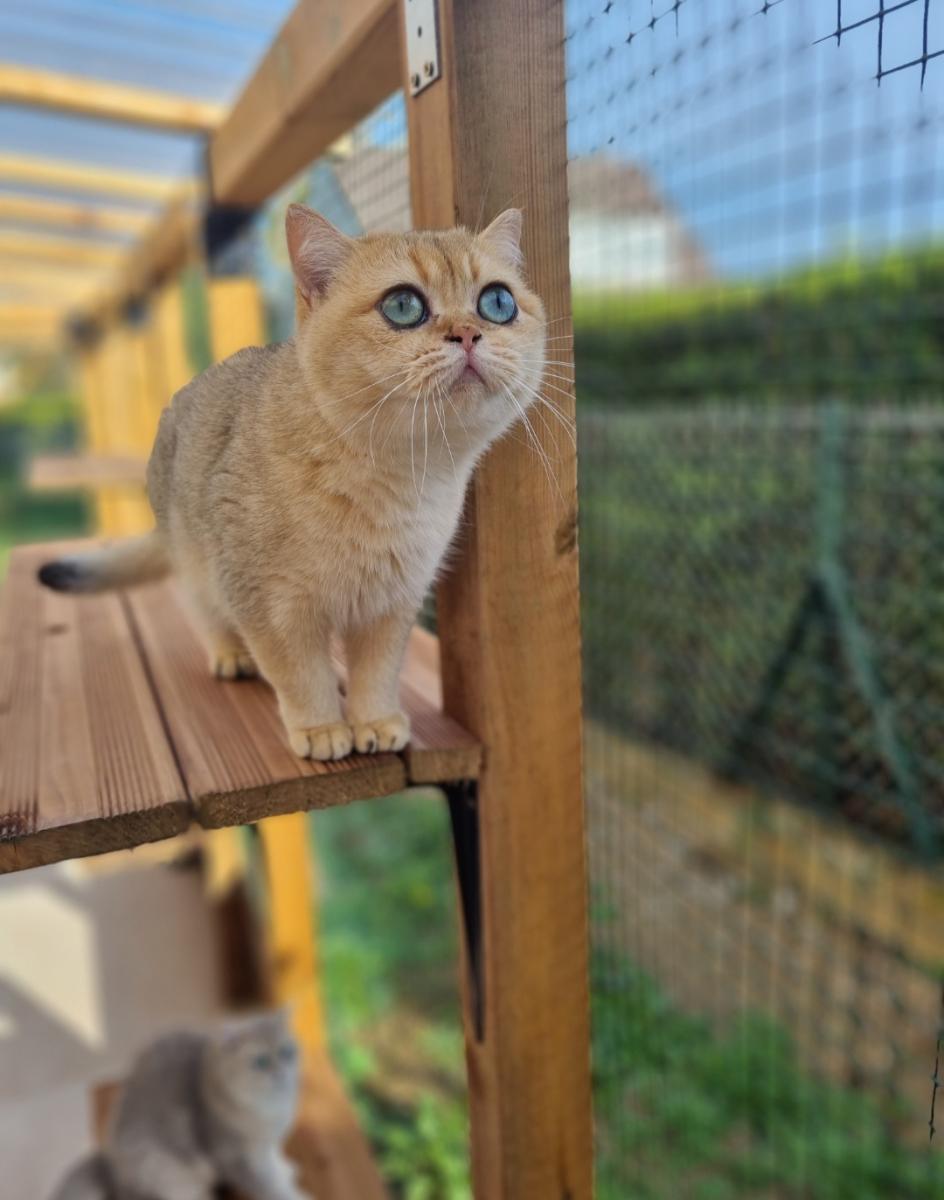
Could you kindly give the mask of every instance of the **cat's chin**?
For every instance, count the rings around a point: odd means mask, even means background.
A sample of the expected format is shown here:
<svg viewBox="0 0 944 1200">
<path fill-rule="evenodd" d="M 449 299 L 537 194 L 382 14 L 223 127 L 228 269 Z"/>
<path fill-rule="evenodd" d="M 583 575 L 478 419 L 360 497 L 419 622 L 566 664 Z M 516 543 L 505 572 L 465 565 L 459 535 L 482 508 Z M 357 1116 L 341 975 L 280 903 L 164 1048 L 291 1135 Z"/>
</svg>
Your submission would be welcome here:
<svg viewBox="0 0 944 1200">
<path fill-rule="evenodd" d="M 450 389 L 453 395 L 481 397 L 486 394 L 490 394 L 495 390 L 489 384 L 483 374 L 477 369 L 471 366 L 466 366 L 452 383 Z"/>
</svg>

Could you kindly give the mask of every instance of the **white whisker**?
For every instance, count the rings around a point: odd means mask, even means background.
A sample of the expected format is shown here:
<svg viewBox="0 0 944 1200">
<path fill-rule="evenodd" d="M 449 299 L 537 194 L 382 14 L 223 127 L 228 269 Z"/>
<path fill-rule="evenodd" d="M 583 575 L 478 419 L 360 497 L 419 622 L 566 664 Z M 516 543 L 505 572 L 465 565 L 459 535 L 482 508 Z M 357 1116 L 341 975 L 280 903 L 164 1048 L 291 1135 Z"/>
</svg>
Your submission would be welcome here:
<svg viewBox="0 0 944 1200">
<path fill-rule="evenodd" d="M 425 480 L 427 475 L 428 459 L 428 425 L 427 421 L 428 411 L 428 397 L 432 384 L 432 377 L 427 387 L 427 393 L 424 397 L 423 406 L 424 455 L 423 471 L 421 480 L 420 495 L 421 499 L 425 491 Z"/>
<path fill-rule="evenodd" d="M 458 474 L 456 462 L 450 444 L 446 427 L 443 404 L 444 394 L 441 384 L 437 382 L 436 386 L 437 392 L 437 402 L 434 406 L 443 436 L 443 440 L 452 464 L 455 479 L 458 483 Z"/>
<path fill-rule="evenodd" d="M 533 429 L 524 408 L 519 402 L 511 390 L 503 385 L 505 391 L 512 403 L 519 413 L 525 428 L 526 433 L 541 461 L 548 483 L 552 485 L 557 492 L 559 497 L 563 501 L 549 458 Z"/>
</svg>

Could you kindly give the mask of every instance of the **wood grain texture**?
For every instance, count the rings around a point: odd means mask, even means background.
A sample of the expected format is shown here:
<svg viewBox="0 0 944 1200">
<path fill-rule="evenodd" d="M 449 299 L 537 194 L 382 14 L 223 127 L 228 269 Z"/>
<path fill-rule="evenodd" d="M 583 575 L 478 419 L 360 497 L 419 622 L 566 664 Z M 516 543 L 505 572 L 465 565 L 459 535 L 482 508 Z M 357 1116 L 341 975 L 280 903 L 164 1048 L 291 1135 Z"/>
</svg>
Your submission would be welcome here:
<svg viewBox="0 0 944 1200">
<path fill-rule="evenodd" d="M 467 1036 L 475 1193 L 485 1200 L 588 1200 L 592 1193 L 592 1132 L 590 1095 L 585 841 L 581 778 L 581 690 L 576 528 L 576 466 L 572 443 L 555 422 L 534 424 L 555 471 L 551 481 L 521 439 L 506 439 L 491 451 L 477 473 L 467 503 L 467 527 L 458 558 L 438 593 L 438 619 L 446 711 L 486 747 L 479 788 L 485 981 L 484 1036 L 478 1040 L 467 997 Z M 510 205 L 525 210 L 524 253 L 530 280 L 543 299 L 555 338 L 570 333 L 569 304 L 563 6 L 561 0 L 440 0 L 440 47 L 445 77 L 408 102 L 413 216 L 416 227 L 479 226 Z M 573 418 L 573 398 L 552 392 L 565 417 Z M 567 358 L 566 341 L 557 341 L 552 358 Z"/>
<path fill-rule="evenodd" d="M 215 202 L 251 206 L 261 203 L 398 88 L 400 73 L 397 43 L 395 0 L 299 0 L 221 127 L 210 140 L 209 157 L 213 196 Z"/>
<path fill-rule="evenodd" d="M 169 582 L 120 594 L 67 596 L 42 589 L 34 577 L 39 564 L 87 542 L 15 549 L 0 605 L 0 872 L 124 848 L 180 834 L 194 817 L 206 828 L 217 829 L 400 792 L 410 783 L 434 783 L 474 777 L 479 768 L 480 747 L 473 738 L 438 710 L 430 698 L 430 646 L 422 641 L 416 657 L 427 669 L 404 675 L 403 694 L 416 731 L 412 748 L 402 755 L 356 755 L 336 763 L 306 762 L 290 751 L 271 689 L 261 681 L 222 682 L 214 679 L 176 587 Z"/>
<path fill-rule="evenodd" d="M 0 871 L 11 871 L 68 858 L 80 857 L 174 836 L 189 825 L 189 805 L 129 626 L 118 596 L 69 598 L 42 590 L 35 578 L 36 568 L 54 552 L 54 546 L 14 551 L 3 593 L 0 632 Z"/>
<path fill-rule="evenodd" d="M 405 766 L 396 755 L 354 756 L 336 763 L 309 762 L 296 757 L 287 744 L 272 690 L 261 681 L 222 682 L 210 676 L 205 651 L 193 630 L 176 589 L 170 583 L 129 593 L 127 603 L 140 634 L 141 642 L 200 824 L 208 828 L 251 823 L 266 817 L 330 806 L 393 793 L 406 786 Z"/>
<path fill-rule="evenodd" d="M 312 1052 L 305 1055 L 305 1072 L 296 1125 L 287 1143 L 287 1152 L 299 1169 L 299 1181 L 305 1193 L 316 1200 L 390 1200 L 344 1087 L 324 1052 Z M 98 1086 L 92 1093 L 93 1136 L 99 1144 L 103 1139 L 111 1112 L 120 1094 L 120 1084 L 111 1083 Z M 226 1200 L 242 1200 L 231 1192 Z"/>
</svg>

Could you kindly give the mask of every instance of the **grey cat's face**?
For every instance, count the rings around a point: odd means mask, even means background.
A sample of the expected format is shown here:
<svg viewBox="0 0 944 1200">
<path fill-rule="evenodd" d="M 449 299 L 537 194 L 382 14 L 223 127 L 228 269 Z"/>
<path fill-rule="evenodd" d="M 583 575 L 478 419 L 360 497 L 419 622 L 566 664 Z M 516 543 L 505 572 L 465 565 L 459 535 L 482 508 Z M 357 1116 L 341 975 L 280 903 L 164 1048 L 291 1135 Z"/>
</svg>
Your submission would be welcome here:
<svg viewBox="0 0 944 1200">
<path fill-rule="evenodd" d="M 284 1014 L 278 1013 L 251 1019 L 220 1036 L 212 1045 L 212 1074 L 218 1086 L 224 1088 L 228 1098 L 244 1109 L 256 1112 L 263 1120 L 275 1124 L 290 1124 L 297 1101 L 300 1072 L 298 1048 Z"/>
</svg>

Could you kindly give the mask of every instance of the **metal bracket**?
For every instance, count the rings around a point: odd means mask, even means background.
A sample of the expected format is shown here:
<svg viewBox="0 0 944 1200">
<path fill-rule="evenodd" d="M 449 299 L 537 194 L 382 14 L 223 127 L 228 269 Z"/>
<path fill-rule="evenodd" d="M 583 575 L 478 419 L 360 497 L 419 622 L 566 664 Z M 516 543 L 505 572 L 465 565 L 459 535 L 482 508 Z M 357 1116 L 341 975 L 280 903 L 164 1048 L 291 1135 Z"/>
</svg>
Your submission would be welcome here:
<svg viewBox="0 0 944 1200">
<path fill-rule="evenodd" d="M 477 789 L 473 780 L 444 785 L 450 812 L 465 942 L 467 975 L 471 1013 L 476 1039 L 481 1043 L 485 1033 L 485 973 L 481 881 L 481 854 Z"/>
<path fill-rule="evenodd" d="M 441 64 L 438 23 L 438 0 L 406 0 L 402 7 L 406 24 L 406 47 L 410 96 L 416 96 L 441 77 Z"/>
</svg>

